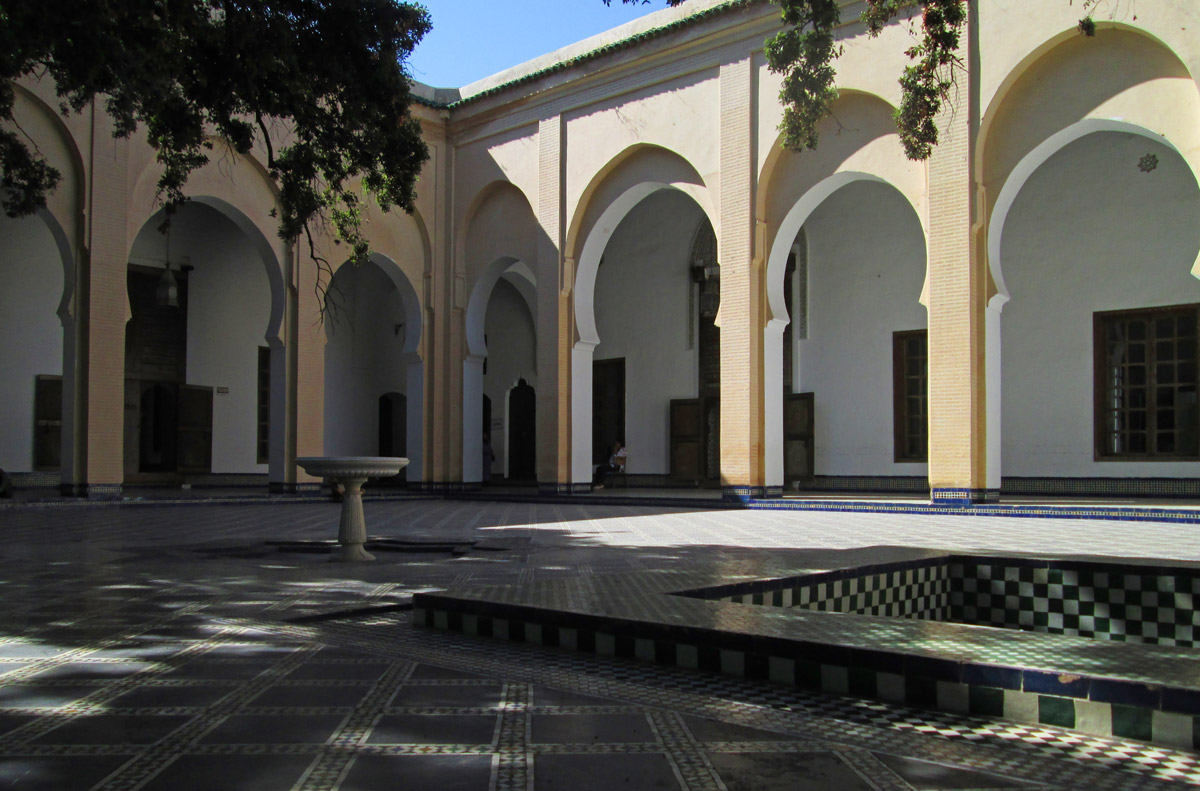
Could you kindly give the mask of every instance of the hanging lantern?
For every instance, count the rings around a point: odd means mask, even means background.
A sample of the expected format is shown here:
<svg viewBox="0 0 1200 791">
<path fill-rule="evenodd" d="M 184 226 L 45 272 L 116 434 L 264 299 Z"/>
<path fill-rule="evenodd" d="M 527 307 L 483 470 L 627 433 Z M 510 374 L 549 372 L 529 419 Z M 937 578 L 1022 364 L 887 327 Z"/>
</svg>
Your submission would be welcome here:
<svg viewBox="0 0 1200 791">
<path fill-rule="evenodd" d="M 165 268 L 155 293 L 156 304 L 160 306 L 173 307 L 178 307 L 179 288 L 172 269 L 170 259 L 170 226 L 168 223 L 166 231 L 165 254 Z"/>
<path fill-rule="evenodd" d="M 171 268 L 170 262 L 168 261 L 158 284 L 156 291 L 156 302 L 159 306 L 178 307 L 179 305 L 178 297 L 179 293 L 178 284 Z"/>
</svg>

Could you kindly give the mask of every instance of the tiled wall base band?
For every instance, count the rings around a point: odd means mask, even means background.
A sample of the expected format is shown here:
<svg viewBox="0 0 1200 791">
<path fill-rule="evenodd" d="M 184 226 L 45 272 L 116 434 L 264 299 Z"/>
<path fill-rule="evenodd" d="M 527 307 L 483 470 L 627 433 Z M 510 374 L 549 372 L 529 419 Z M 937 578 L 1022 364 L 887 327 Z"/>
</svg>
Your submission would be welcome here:
<svg viewBox="0 0 1200 791">
<path fill-rule="evenodd" d="M 1001 493 L 1007 495 L 1099 496 L 1107 497 L 1200 498 L 1200 478 L 1193 477 L 1181 478 L 1077 478 L 1055 477 L 1006 477 L 1002 479 Z"/>
<path fill-rule="evenodd" d="M 123 484 L 88 484 L 86 487 L 86 495 L 87 499 L 96 500 L 118 500 L 122 497 L 123 489 Z"/>
<path fill-rule="evenodd" d="M 1000 495 L 1200 498 L 1200 478 L 1192 477 L 1170 478 L 1122 478 L 1028 477 L 1002 477 Z M 928 478 L 921 476 L 817 476 L 807 480 L 790 482 L 785 488 L 785 494 L 798 493 L 843 492 L 913 494 L 930 494 Z M 970 490 L 942 490 L 947 492 Z"/>
<path fill-rule="evenodd" d="M 769 496 L 765 487 L 757 486 L 724 486 L 722 490 L 722 499 L 726 502 L 741 503 L 745 503 L 754 499 L 763 498 Z"/>
<path fill-rule="evenodd" d="M 407 486 L 407 490 L 418 492 L 434 494 L 452 494 L 468 492 L 477 492 L 483 489 L 483 483 L 478 481 L 473 482 L 453 481 L 448 482 L 426 481 L 410 481 Z"/>
<path fill-rule="evenodd" d="M 935 504 L 954 506 L 967 506 L 988 503 L 998 503 L 1000 499 L 1000 490 L 990 489 L 938 488 L 932 488 L 931 497 Z"/>
<path fill-rule="evenodd" d="M 544 496 L 566 495 L 579 494 L 590 494 L 593 486 L 589 483 L 580 483 L 561 482 L 557 483 L 538 483 L 538 494 Z"/>
<path fill-rule="evenodd" d="M 268 485 L 268 492 L 272 494 L 316 494 L 321 492 L 326 488 L 323 483 L 315 482 L 296 483 L 294 482 L 270 482 Z"/>
<path fill-rule="evenodd" d="M 58 471 L 52 472 L 21 472 L 9 473 L 14 487 L 23 489 L 34 488 L 57 488 L 61 486 L 61 476 Z"/>
<path fill-rule="evenodd" d="M 922 476 L 826 476 L 818 475 L 808 480 L 793 481 L 783 488 L 785 493 L 798 492 L 802 493 L 813 492 L 840 492 L 928 494 L 930 490 L 928 479 Z"/>
</svg>

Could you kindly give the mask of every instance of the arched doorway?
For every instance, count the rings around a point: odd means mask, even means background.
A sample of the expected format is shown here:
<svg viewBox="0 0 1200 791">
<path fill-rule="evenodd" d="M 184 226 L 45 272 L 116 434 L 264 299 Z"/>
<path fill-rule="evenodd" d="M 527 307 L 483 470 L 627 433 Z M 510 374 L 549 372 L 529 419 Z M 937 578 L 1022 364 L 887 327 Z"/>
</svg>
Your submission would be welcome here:
<svg viewBox="0 0 1200 791">
<path fill-rule="evenodd" d="M 537 334 L 534 308 L 536 288 L 534 273 L 522 261 L 501 257 L 484 269 L 473 290 L 466 317 L 469 354 L 464 364 L 464 479 L 489 481 L 500 475 L 512 478 L 507 462 L 511 457 L 508 444 L 513 434 L 508 406 L 510 390 L 514 381 L 535 382 Z M 475 465 L 486 456 L 483 464 L 492 464 L 487 471 Z M 536 480 L 536 461 L 527 479 Z M 479 446 L 486 437 L 491 453 Z M 478 426 L 473 423 L 473 415 L 481 415 Z"/>
<path fill-rule="evenodd" d="M 278 329 L 278 277 L 263 252 L 264 246 L 226 213 L 202 198 L 183 205 L 172 217 L 164 233 L 162 211 L 148 219 L 132 244 L 127 275 L 130 315 L 125 334 L 125 417 L 124 466 L 126 483 L 175 483 L 187 476 L 215 474 L 267 474 L 271 450 L 272 390 L 283 383 L 272 379 L 271 350 L 267 340 Z"/>
<path fill-rule="evenodd" d="M 585 246 L 597 256 L 590 283 L 581 282 L 580 291 L 591 291 L 580 314 L 581 340 L 576 347 L 576 366 L 586 364 L 589 375 L 578 383 L 591 385 L 585 403 L 576 392 L 572 412 L 578 417 L 586 404 L 588 467 L 579 470 L 579 455 L 572 464 L 574 477 L 589 476 L 595 464 L 607 459 L 607 451 L 617 439 L 629 446 L 629 472 L 664 482 L 671 480 L 695 484 L 708 480 L 719 481 L 719 332 L 714 324 L 719 300 L 719 269 L 715 260 L 715 238 L 705 212 L 690 194 L 661 185 L 639 185 L 616 201 Z M 599 426 L 609 426 L 615 413 L 624 413 L 624 425 L 603 438 L 596 433 Z M 692 254 L 705 249 L 714 251 L 706 262 L 702 251 L 695 261 Z M 576 423 L 576 438 L 584 427 Z M 594 331 L 595 340 L 584 340 Z"/>
<path fill-rule="evenodd" d="M 326 320 L 324 431 L 326 455 L 400 455 L 411 461 L 402 474 L 407 481 L 420 480 L 420 432 L 421 362 L 415 352 L 421 331 L 420 312 L 406 277 L 393 262 L 380 256 L 358 265 L 345 264 L 339 268 L 330 282 L 330 313 Z"/>
<path fill-rule="evenodd" d="M 25 478 L 46 477 L 51 481 L 63 465 L 63 436 L 70 442 L 70 430 L 64 428 L 70 413 L 70 402 L 65 403 L 64 370 L 64 323 L 70 318 L 65 291 L 72 283 L 65 273 L 73 271 L 62 231 L 51 215 L 45 214 L 16 220 L 0 214 L 0 317 L 0 372 L 0 468 Z"/>
<path fill-rule="evenodd" d="M 705 183 L 690 163 L 669 149 L 640 144 L 627 149 L 600 171 L 589 185 L 568 232 L 567 248 L 578 261 L 574 297 L 577 338 L 571 351 L 571 480 L 573 487 L 590 486 L 597 462 L 616 439 L 625 439 L 629 448 L 628 471 L 650 484 L 670 481 L 674 470 L 703 468 L 699 441 L 684 445 L 672 442 L 672 400 L 698 399 L 700 388 L 697 309 L 699 293 L 696 278 L 704 274 L 689 259 L 702 220 L 711 221 L 713 213 Z M 625 424 L 619 436 L 594 437 L 602 398 L 624 403 Z M 602 379 L 611 372 L 624 382 L 623 392 Z M 696 435 L 701 434 L 699 410 L 694 408 Z"/>
</svg>

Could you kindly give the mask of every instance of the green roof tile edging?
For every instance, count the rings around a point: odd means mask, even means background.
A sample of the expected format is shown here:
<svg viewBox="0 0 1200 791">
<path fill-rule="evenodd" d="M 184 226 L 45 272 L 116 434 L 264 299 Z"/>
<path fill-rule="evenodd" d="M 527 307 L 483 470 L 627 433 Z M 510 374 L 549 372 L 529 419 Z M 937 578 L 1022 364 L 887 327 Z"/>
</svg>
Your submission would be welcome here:
<svg viewBox="0 0 1200 791">
<path fill-rule="evenodd" d="M 560 61 L 550 66 L 453 102 L 441 103 L 413 94 L 412 98 L 414 103 L 436 109 L 453 109 L 483 98 L 495 95 L 520 85 L 535 81 L 549 75 L 668 34 L 703 20 L 738 9 L 764 2 L 764 0 L 731 0 L 717 5 L 691 15 L 598 48 L 572 58 Z"/>
</svg>

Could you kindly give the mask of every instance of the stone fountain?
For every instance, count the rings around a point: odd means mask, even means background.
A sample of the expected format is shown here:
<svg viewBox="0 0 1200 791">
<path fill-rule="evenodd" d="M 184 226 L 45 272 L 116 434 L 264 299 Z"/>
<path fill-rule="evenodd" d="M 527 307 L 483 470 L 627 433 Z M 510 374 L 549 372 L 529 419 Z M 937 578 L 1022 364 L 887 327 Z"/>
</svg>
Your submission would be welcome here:
<svg viewBox="0 0 1200 791">
<path fill-rule="evenodd" d="M 339 483 L 343 488 L 338 540 L 342 547 L 341 554 L 333 559 L 345 561 L 366 561 L 375 559 L 363 546 L 366 540 L 365 519 L 362 504 L 362 487 L 368 479 L 394 476 L 410 462 L 407 458 L 393 457 L 302 457 L 295 460 L 309 475 L 330 479 L 336 487 Z"/>
</svg>

